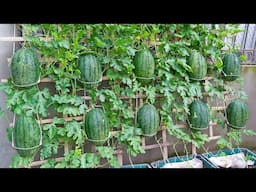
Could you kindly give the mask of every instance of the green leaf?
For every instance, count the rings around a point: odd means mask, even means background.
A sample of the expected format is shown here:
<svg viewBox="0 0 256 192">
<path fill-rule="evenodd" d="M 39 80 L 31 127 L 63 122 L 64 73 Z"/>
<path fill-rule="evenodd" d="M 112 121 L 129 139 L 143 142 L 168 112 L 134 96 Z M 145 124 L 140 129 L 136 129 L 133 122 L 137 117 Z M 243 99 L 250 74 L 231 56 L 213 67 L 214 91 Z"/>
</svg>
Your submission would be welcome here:
<svg viewBox="0 0 256 192">
<path fill-rule="evenodd" d="M 81 168 L 95 168 L 99 165 L 100 161 L 99 157 L 92 153 L 84 153 L 86 154 L 82 154 L 80 159 L 81 163 Z"/>
<path fill-rule="evenodd" d="M 242 61 L 246 61 L 247 59 L 246 55 L 245 54 L 241 54 L 243 55 L 240 55 L 240 60 Z"/>
<path fill-rule="evenodd" d="M 101 146 L 97 146 L 96 149 L 99 153 L 102 158 L 106 158 L 111 159 L 113 156 L 114 151 L 113 148 L 109 147 Z"/>
<path fill-rule="evenodd" d="M 54 117 L 53 120 L 53 124 L 64 124 L 65 122 L 66 121 L 62 118 L 60 118 Z"/>
<path fill-rule="evenodd" d="M 54 168 L 56 164 L 56 160 L 54 159 L 48 159 L 48 161 L 47 162 L 42 164 L 40 167 L 41 168 Z"/>
<path fill-rule="evenodd" d="M 192 140 L 189 134 L 186 133 L 181 129 L 173 125 L 171 127 L 167 127 L 167 130 L 169 134 L 174 136 L 179 139 L 189 142 L 192 142 Z"/>
<path fill-rule="evenodd" d="M 63 40 L 59 42 L 58 43 L 59 47 L 64 47 L 62 48 L 69 49 L 70 47 L 70 45 L 68 41 L 67 40 Z"/>
<path fill-rule="evenodd" d="M 9 85 L 10 87 L 9 83 L 0 83 L 0 91 L 4 90 L 9 89 Z"/>
<path fill-rule="evenodd" d="M 66 134 L 67 130 L 63 128 L 59 128 L 61 129 L 58 129 L 57 134 L 62 137 L 66 136 Z"/>
<path fill-rule="evenodd" d="M 40 160 L 43 160 L 50 157 L 55 154 L 57 154 L 58 150 L 58 143 L 44 143 L 41 148 L 40 153 Z"/>
<path fill-rule="evenodd" d="M 62 162 L 57 164 L 56 163 L 55 168 L 65 168 L 66 167 L 66 163 L 64 162 Z"/>
<path fill-rule="evenodd" d="M 117 134 L 117 139 L 120 144 L 123 144 L 127 146 L 127 152 L 133 156 L 137 156 L 136 155 L 141 153 L 145 153 L 145 151 L 142 147 L 141 144 L 141 140 L 139 136 L 137 135 L 141 134 L 141 130 L 130 126 L 125 124 L 123 124 L 123 128 L 121 132 Z"/>
<path fill-rule="evenodd" d="M 127 51 L 128 55 L 135 56 L 136 49 L 131 48 L 133 47 L 128 46 L 127 49 Z"/>
<path fill-rule="evenodd" d="M 56 69 L 54 69 L 55 73 L 62 78 L 56 80 L 55 82 L 56 86 L 55 86 L 57 91 L 61 91 L 64 95 L 64 93 L 68 93 L 71 91 L 68 88 L 71 86 L 70 79 L 61 77 L 63 76 L 62 74 L 63 72 Z"/>
<path fill-rule="evenodd" d="M 156 95 L 155 91 L 156 93 L 156 88 L 152 86 L 149 86 L 146 90 L 145 88 L 145 93 L 149 100 L 151 104 L 154 104 Z"/>
<path fill-rule="evenodd" d="M 49 90 L 45 88 L 44 90 L 39 92 L 35 95 L 37 98 L 37 102 L 36 109 L 38 112 L 38 114 L 40 114 L 44 117 L 46 117 L 48 114 L 48 108 L 49 100 L 51 96 Z"/>
<path fill-rule="evenodd" d="M 170 47 L 169 44 L 166 44 L 164 47 L 166 53 L 168 53 L 170 51 Z"/>
<path fill-rule="evenodd" d="M 202 97 L 202 93 L 200 84 L 190 84 L 189 95 L 192 97 Z"/>
<path fill-rule="evenodd" d="M 198 148 L 202 147 L 205 143 L 209 141 L 209 138 L 207 134 L 204 134 L 199 131 L 192 131 L 192 143 Z"/>
<path fill-rule="evenodd" d="M 52 97 L 52 101 L 57 103 L 60 104 L 71 104 L 75 106 L 79 106 L 79 105 L 83 104 L 83 100 L 82 98 L 78 96 L 66 95 L 55 95 Z"/>
<path fill-rule="evenodd" d="M 80 107 L 71 106 L 69 105 L 62 105 L 57 108 L 57 112 L 63 113 L 64 115 L 77 116 L 82 114 L 84 112 L 80 110 Z"/>
<path fill-rule="evenodd" d="M 108 161 L 111 167 L 118 168 L 120 168 L 120 165 L 117 159 L 118 158 L 113 158 Z"/>
<path fill-rule="evenodd" d="M 67 137 L 72 138 L 72 140 L 74 140 L 76 144 L 80 145 L 84 143 L 85 139 L 85 134 L 84 129 L 82 129 L 81 125 L 82 124 L 76 121 L 70 121 L 72 122 L 68 122 L 65 124 L 65 128 L 67 131 Z"/>
<path fill-rule="evenodd" d="M 240 145 L 242 141 L 241 132 L 240 130 L 237 131 L 235 130 L 228 132 L 227 135 L 230 139 L 234 141 L 236 145 Z"/>
<path fill-rule="evenodd" d="M 105 100 L 105 96 L 102 94 L 99 95 L 99 100 L 102 102 L 106 101 Z"/>
<path fill-rule="evenodd" d="M 18 155 L 16 155 L 12 157 L 10 165 L 10 168 L 18 168 L 25 167 L 29 167 L 29 166 L 33 159 L 32 157 L 22 157 Z"/>
<path fill-rule="evenodd" d="M 232 145 L 229 141 L 222 137 L 223 138 L 218 139 L 217 143 L 216 141 L 217 146 L 221 149 L 226 148 L 230 148 L 231 150 L 232 146 Z"/>
<path fill-rule="evenodd" d="M 106 47 L 106 43 L 99 38 L 97 37 L 94 38 L 97 48 L 98 47 L 102 47 L 100 48 Z"/>
<path fill-rule="evenodd" d="M 223 65 L 222 59 L 219 57 L 217 57 L 216 66 L 218 69 L 222 69 Z"/>
</svg>

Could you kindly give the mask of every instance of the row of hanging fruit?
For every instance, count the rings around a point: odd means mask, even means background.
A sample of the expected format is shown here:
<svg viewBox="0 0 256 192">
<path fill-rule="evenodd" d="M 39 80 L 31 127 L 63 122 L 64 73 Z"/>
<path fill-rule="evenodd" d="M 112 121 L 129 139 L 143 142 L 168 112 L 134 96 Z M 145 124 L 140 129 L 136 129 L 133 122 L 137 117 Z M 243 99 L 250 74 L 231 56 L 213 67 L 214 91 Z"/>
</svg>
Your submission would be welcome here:
<svg viewBox="0 0 256 192">
<path fill-rule="evenodd" d="M 28 48 L 20 48 L 13 56 L 11 66 L 12 83 L 17 87 L 28 88 L 40 82 L 40 65 L 35 50 Z M 24 114 L 17 118 L 14 127 L 12 144 L 17 150 L 21 156 L 30 156 L 35 153 L 38 148 L 42 143 L 42 131 L 40 126 L 37 122 L 35 118 L 29 117 Z M 110 133 L 110 129 L 108 121 L 103 109 L 99 108 L 92 108 L 86 115 L 84 121 L 84 127 L 88 140 L 98 145 L 103 145 L 109 137 Z M 96 85 L 102 81 L 102 70 L 96 56 L 92 54 L 82 54 L 78 60 L 78 68 L 81 74 L 79 81 L 90 87 Z M 142 86 L 150 82 L 154 79 L 155 63 L 154 58 L 150 50 L 144 49 L 136 53 L 134 60 L 135 69 L 134 74 Z M 151 104 L 146 103 L 138 110 L 137 117 L 137 126 L 141 128 L 143 136 L 152 136 L 156 134 L 160 127 L 160 116 L 155 106 Z M 207 104 L 200 100 L 196 99 L 189 106 L 190 113 L 187 119 L 188 124 L 191 129 L 200 130 L 207 129 L 209 124 L 210 118 L 209 109 Z M 243 101 L 238 99 L 231 102 L 228 106 L 226 112 L 227 124 L 232 128 L 239 129 L 244 127 L 248 118 L 248 108 Z M 192 81 L 203 81 L 207 73 L 207 64 L 205 59 L 201 53 L 197 51 L 192 51 L 189 57 L 188 62 L 191 68 L 189 76 Z M 226 54 L 223 59 L 223 78 L 227 81 L 232 81 L 236 79 L 240 76 L 240 64 L 238 56 L 233 54 Z"/>
</svg>

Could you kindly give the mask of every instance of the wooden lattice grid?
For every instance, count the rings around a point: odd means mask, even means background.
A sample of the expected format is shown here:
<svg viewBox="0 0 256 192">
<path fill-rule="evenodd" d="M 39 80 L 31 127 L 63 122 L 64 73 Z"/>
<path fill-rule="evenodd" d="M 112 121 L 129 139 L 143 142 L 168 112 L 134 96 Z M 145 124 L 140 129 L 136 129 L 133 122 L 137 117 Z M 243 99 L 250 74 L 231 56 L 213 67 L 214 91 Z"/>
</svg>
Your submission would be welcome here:
<svg viewBox="0 0 256 192">
<path fill-rule="evenodd" d="M 166 128 L 167 127 L 161 126 L 162 138 L 163 143 L 156 144 L 146 145 L 145 141 L 145 137 L 141 137 L 141 143 L 144 150 L 148 150 L 155 149 L 161 147 L 163 148 L 163 158 L 166 159 L 169 157 L 168 154 L 168 148 L 171 144 L 167 141 L 167 137 Z M 210 121 L 209 128 L 208 137 L 209 135 L 209 141 L 218 140 L 221 136 L 219 135 L 214 135 L 213 131 L 213 127 L 217 125 L 217 123 Z M 0 37 L 0 43 L 1 41 L 10 42 L 22 42 L 26 40 L 22 37 Z M 114 151 L 116 155 L 121 166 L 122 164 L 123 166 L 123 153 L 124 153 L 122 149 L 118 149 Z M 137 93 L 135 99 L 138 104 L 138 105 L 136 109 L 137 112 L 138 106 L 142 106 L 145 95 L 141 95 L 140 93 Z M 65 122 L 66 121 L 70 121 L 72 120 L 81 121 L 83 120 L 83 116 L 77 116 L 75 117 L 64 117 Z M 32 162 L 30 166 L 32 166 L 30 167 L 38 166 L 46 162 L 47 162 L 47 158 L 46 160 L 36 161 Z M 52 123 L 53 119 L 49 118 L 50 119 L 42 119 L 39 123 L 43 125 L 43 124 L 47 124 Z M 53 81 L 52 79 L 48 78 L 44 78 L 40 80 L 40 83 L 52 83 Z M 223 106 L 217 106 L 211 108 L 214 110 L 224 110 L 226 106 L 225 105 L 225 101 Z M 85 94 L 81 97 L 90 102 L 91 98 Z M 197 153 L 196 148 L 192 143 L 192 154 L 196 154 Z M 69 151 L 69 147 L 68 144 L 64 144 L 64 151 L 67 152 Z M 178 124 L 177 126 L 180 128 L 187 128 L 186 124 Z M 131 98 L 126 96 L 120 97 L 120 98 L 124 100 L 130 100 L 131 102 Z M 60 162 L 63 158 L 64 157 L 57 157 L 59 158 L 55 158 L 56 162 Z M 205 81 L 209 81 L 213 78 L 209 77 L 205 77 Z M 102 80 L 107 81 L 108 79 L 105 75 Z M 1 82 L 7 82 L 7 79 L 1 79 Z M 117 133 L 117 131 L 112 131 L 111 134 L 113 135 Z M 9 63 L 11 62 L 11 58 L 8 58 L 7 61 Z M 157 95 L 156 98 L 162 97 L 161 95 Z M 49 39 L 43 38 L 41 39 L 43 40 L 47 40 Z M 10 127 L 14 126 L 11 122 Z M 226 92 L 223 94 L 227 94 Z"/>
</svg>

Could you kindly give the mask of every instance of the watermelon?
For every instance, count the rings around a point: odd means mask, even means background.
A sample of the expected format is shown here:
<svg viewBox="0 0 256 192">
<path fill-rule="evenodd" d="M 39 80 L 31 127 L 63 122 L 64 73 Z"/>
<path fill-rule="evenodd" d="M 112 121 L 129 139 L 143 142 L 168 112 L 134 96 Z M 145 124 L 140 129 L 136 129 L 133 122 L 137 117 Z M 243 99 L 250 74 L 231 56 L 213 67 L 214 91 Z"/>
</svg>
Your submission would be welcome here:
<svg viewBox="0 0 256 192">
<path fill-rule="evenodd" d="M 196 51 L 192 51 L 191 55 L 189 56 L 188 63 L 191 68 L 189 75 L 190 79 L 195 80 L 203 80 L 205 77 L 207 73 L 207 64 L 205 60 L 205 59 L 200 52 Z"/>
<path fill-rule="evenodd" d="M 81 76 L 80 81 L 85 84 L 94 85 L 101 81 L 102 79 L 102 69 L 100 64 L 97 60 L 96 56 L 95 56 L 92 54 L 83 54 L 85 55 L 81 55 L 78 60 L 78 67 L 81 74 Z"/>
<path fill-rule="evenodd" d="M 151 53 L 148 49 L 143 49 L 145 50 L 138 51 L 135 56 L 134 60 L 135 70 L 135 75 L 139 82 L 144 83 L 149 83 L 154 77 L 155 66 L 155 62 L 153 57 Z"/>
<path fill-rule="evenodd" d="M 20 87 L 27 87 L 32 86 L 38 83 L 40 79 L 40 65 L 36 53 L 33 49 L 29 48 L 22 48 L 18 50 L 17 50 L 13 56 L 11 64 L 11 71 L 12 81 L 15 86 Z"/>
<path fill-rule="evenodd" d="M 109 137 L 110 129 L 108 119 L 103 110 L 99 108 L 94 108 L 89 111 L 86 116 L 84 126 L 85 124 L 85 130 L 87 137 L 87 139 L 97 145 L 102 145 L 106 142 Z"/>
<path fill-rule="evenodd" d="M 210 119 L 210 115 L 208 105 L 205 103 L 199 100 L 196 100 L 192 102 L 189 107 L 189 113 L 188 118 L 189 122 L 189 126 L 191 129 L 200 130 L 207 129 L 209 124 Z"/>
<path fill-rule="evenodd" d="M 150 104 L 144 104 L 138 111 L 137 115 L 137 119 L 138 127 L 139 128 L 142 130 L 142 135 L 147 136 L 152 136 L 156 135 L 160 125 L 160 119 L 159 114 L 155 107 L 156 106 L 154 106 Z"/>
<path fill-rule="evenodd" d="M 17 150 L 18 154 L 22 157 L 33 157 L 38 150 L 40 145 L 41 145 L 40 140 L 41 142 L 41 132 L 40 127 L 35 118 L 29 116 L 23 115 L 21 115 L 16 119 L 15 124 L 13 130 L 13 140 L 14 148 Z"/>
<path fill-rule="evenodd" d="M 239 57 L 235 54 L 234 53 L 225 54 L 225 55 L 223 59 L 223 66 L 224 80 L 229 81 L 233 81 L 237 79 L 240 75 L 241 73 L 241 69 Z"/>
<path fill-rule="evenodd" d="M 227 107 L 226 111 L 227 119 L 227 123 L 231 128 L 238 129 L 244 128 L 249 117 L 249 112 L 247 104 L 242 101 L 243 100 L 237 99 L 235 100 L 233 100 Z"/>
</svg>

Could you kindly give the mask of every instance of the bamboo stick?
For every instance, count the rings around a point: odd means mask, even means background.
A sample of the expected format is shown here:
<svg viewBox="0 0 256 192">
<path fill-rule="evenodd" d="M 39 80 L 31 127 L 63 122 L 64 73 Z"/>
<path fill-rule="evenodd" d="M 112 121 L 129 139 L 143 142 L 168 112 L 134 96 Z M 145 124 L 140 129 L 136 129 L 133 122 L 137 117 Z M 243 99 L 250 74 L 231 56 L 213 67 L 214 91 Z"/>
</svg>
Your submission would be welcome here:
<svg viewBox="0 0 256 192">
<path fill-rule="evenodd" d="M 163 156 L 164 160 L 167 160 L 168 158 L 168 147 L 167 146 L 163 146 Z M 167 143 L 167 138 L 166 129 L 163 129 L 162 132 L 163 143 Z"/>
<path fill-rule="evenodd" d="M 145 137 L 141 137 L 141 145 L 143 146 L 147 145 L 145 143 Z"/>
<path fill-rule="evenodd" d="M 42 160 L 38 161 L 35 161 L 30 164 L 31 167 L 42 165 L 42 164 L 47 162 L 49 160 Z M 64 157 L 59 157 L 55 159 L 57 161 L 55 162 L 60 162 Z"/>
<path fill-rule="evenodd" d="M 192 142 L 192 154 L 196 154 L 196 147 Z"/>
<path fill-rule="evenodd" d="M 7 37 L 0 37 L 0 41 L 5 42 L 19 42 L 28 41 L 23 37 L 9 37 L 5 36 Z M 38 37 L 41 39 L 39 40 L 45 41 L 49 41 L 53 38 L 42 37 Z"/>
</svg>

